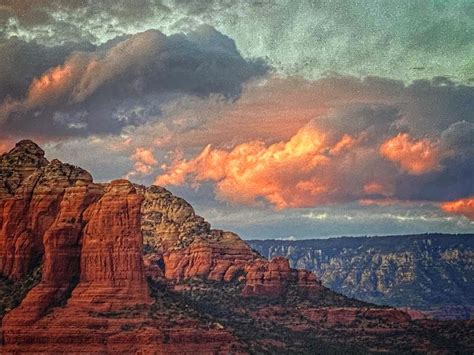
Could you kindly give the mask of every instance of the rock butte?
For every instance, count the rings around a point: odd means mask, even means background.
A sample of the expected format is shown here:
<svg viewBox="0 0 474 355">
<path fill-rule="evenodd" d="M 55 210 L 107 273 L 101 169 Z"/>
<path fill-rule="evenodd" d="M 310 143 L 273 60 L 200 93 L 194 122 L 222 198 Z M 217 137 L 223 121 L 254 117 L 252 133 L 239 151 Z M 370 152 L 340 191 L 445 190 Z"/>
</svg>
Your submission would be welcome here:
<svg viewBox="0 0 474 355">
<path fill-rule="evenodd" d="M 303 339 L 325 327 L 321 334 L 343 325 L 344 339 L 372 334 L 400 334 L 403 343 L 407 334 L 413 337 L 410 315 L 398 310 L 378 307 L 346 298 L 323 287 L 312 272 L 290 268 L 288 259 L 280 257 L 267 260 L 254 251 L 236 234 L 214 229 L 184 200 L 175 196 L 163 187 L 135 185 L 126 180 L 116 180 L 106 184 L 95 184 L 88 172 L 80 168 L 54 160 L 50 162 L 44 157 L 44 151 L 30 140 L 18 142 L 11 151 L 0 156 L 0 274 L 4 279 L 19 282 L 41 266 L 42 273 L 39 282 L 27 292 L 20 304 L 7 312 L 2 321 L 2 352 L 75 353 L 79 352 L 96 353 L 220 354 L 252 352 L 236 329 L 203 319 L 191 313 L 180 313 L 171 320 L 158 303 L 155 285 L 165 285 L 166 292 L 184 295 L 190 287 L 189 281 L 198 281 L 205 285 L 217 285 L 214 291 L 235 285 L 234 303 L 246 299 L 243 308 L 257 304 L 256 309 L 245 309 L 244 331 L 263 321 L 279 324 L 287 343 L 250 333 L 262 347 L 281 348 L 295 341 L 285 333 L 302 334 Z M 427 350 L 432 346 L 430 340 L 417 343 L 416 349 Z M 292 299 L 299 300 L 284 310 L 280 299 Z M 387 349 L 369 341 L 374 351 L 390 349 L 393 344 L 389 340 Z M 364 330 L 362 323 L 374 327 L 369 333 Z M 224 307 L 242 307 L 237 304 L 228 304 Z M 187 303 L 179 303 L 180 307 L 187 308 Z M 437 332 L 437 324 L 429 325 Z M 197 292 L 206 292 L 206 286 Z"/>
</svg>

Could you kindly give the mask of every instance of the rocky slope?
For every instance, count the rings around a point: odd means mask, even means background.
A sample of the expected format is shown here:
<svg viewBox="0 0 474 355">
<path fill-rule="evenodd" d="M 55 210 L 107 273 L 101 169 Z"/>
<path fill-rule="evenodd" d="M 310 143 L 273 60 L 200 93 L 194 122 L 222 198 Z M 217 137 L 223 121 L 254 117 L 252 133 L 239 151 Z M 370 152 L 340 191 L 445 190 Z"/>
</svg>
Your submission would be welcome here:
<svg viewBox="0 0 474 355">
<path fill-rule="evenodd" d="M 302 269 L 293 269 L 286 258 L 265 259 L 255 252 L 234 233 L 211 229 L 209 224 L 196 214 L 188 203 L 158 186 L 147 187 L 135 185 L 124 179 L 96 185 L 88 172 L 54 159 L 50 162 L 44 158 L 44 152 L 31 141 L 20 141 L 14 149 L 0 157 L 0 304 L 2 352 L 30 352 L 147 353 L 170 354 L 196 353 L 203 354 L 230 353 L 311 353 L 347 351 L 363 353 L 385 351 L 473 351 L 472 322 L 434 323 L 413 321 L 407 313 L 391 308 L 377 306 L 345 297 L 322 286 L 313 273 Z"/>
<path fill-rule="evenodd" d="M 469 319 L 474 313 L 474 235 L 459 235 L 426 234 L 422 235 L 377 237 L 369 238 L 340 238 L 294 241 L 269 240 L 248 242 L 252 247 L 268 259 L 277 256 L 287 257 L 293 267 L 303 268 L 314 271 L 324 285 L 348 296 L 371 302 L 399 307 L 422 310 L 428 317 Z"/>
</svg>

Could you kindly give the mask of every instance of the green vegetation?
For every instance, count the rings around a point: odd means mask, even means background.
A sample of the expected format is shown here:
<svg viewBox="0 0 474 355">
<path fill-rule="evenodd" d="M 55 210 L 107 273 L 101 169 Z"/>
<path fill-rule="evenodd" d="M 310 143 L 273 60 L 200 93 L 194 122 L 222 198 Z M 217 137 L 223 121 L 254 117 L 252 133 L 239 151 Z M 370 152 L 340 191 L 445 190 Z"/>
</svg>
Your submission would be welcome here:
<svg viewBox="0 0 474 355">
<path fill-rule="evenodd" d="M 26 295 L 28 291 L 32 289 L 41 279 L 41 266 L 36 266 L 30 273 L 20 280 L 15 282 L 8 279 L 4 277 L 0 276 L 0 319 L 10 310 L 18 306 Z"/>
<path fill-rule="evenodd" d="M 179 285 L 185 289 L 179 292 L 171 291 L 165 283 L 149 280 L 152 294 L 156 301 L 152 306 L 151 317 L 166 317 L 170 324 L 177 324 L 180 318 L 191 317 L 211 327 L 224 328 L 230 330 L 239 340 L 243 342 L 250 353 L 265 354 L 269 353 L 290 354 L 315 354 L 323 352 L 327 354 L 335 354 L 343 352 L 360 353 L 366 353 L 366 347 L 355 344 L 347 345 L 343 339 L 334 339 L 326 334 L 314 332 L 314 327 L 302 330 L 292 328 L 294 324 L 307 322 L 309 326 L 315 326 L 294 309 L 307 307 L 344 306 L 367 306 L 368 304 L 339 295 L 327 289 L 323 289 L 321 294 L 314 298 L 310 299 L 300 296 L 295 288 L 290 288 L 281 298 L 253 297 L 247 298 L 241 296 L 242 284 L 236 281 L 231 283 L 210 281 L 199 279 L 188 279 Z M 273 307 L 278 309 L 277 318 L 268 318 L 256 316 L 258 312 Z"/>
</svg>

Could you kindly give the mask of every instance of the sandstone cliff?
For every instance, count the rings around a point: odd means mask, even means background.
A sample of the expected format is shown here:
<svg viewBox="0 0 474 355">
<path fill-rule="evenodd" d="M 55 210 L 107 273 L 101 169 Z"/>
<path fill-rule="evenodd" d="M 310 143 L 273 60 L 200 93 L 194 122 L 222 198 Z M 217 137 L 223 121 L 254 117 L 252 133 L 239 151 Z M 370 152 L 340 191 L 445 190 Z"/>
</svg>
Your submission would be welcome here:
<svg viewBox="0 0 474 355">
<path fill-rule="evenodd" d="M 290 270 L 288 262 L 282 261 L 270 262 L 254 252 L 239 236 L 234 233 L 211 229 L 210 225 L 201 217 L 196 215 L 192 206 L 182 199 L 173 195 L 166 189 L 156 186 L 152 186 L 148 188 L 141 187 L 144 199 L 141 209 L 142 217 L 142 227 L 148 268 L 152 268 L 160 265 L 165 279 L 177 281 L 193 277 L 201 277 L 215 281 L 231 281 L 239 277 L 246 280 L 247 286 L 243 291 L 243 295 L 280 296 L 288 283 L 292 282 L 301 287 L 304 292 L 315 292 L 319 284 L 313 274 L 303 270 Z"/>
</svg>

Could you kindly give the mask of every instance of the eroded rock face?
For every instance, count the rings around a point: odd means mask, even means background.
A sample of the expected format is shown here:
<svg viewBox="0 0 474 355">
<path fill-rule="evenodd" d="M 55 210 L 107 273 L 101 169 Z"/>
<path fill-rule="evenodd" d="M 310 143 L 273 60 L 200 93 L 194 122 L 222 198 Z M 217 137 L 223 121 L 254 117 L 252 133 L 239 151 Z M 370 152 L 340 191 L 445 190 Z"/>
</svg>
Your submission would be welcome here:
<svg viewBox="0 0 474 355">
<path fill-rule="evenodd" d="M 60 203 L 67 188 L 73 186 L 78 182 L 88 184 L 92 182 L 92 178 L 87 171 L 71 165 L 62 163 L 58 160 L 54 160 L 46 166 L 38 168 L 22 181 L 21 185 L 16 188 L 14 195 L 2 199 L 2 226 L 0 232 L 0 271 L 3 275 L 12 279 L 18 279 L 25 275 L 42 256 L 44 251 L 43 239 L 47 231 L 52 225 L 58 215 Z M 19 162 L 24 160 L 18 157 Z"/>
<path fill-rule="evenodd" d="M 48 164 L 47 160 L 44 156 L 44 151 L 32 141 L 26 140 L 18 142 L 15 147 L 7 153 L 0 155 L 0 273 L 8 276 L 12 273 L 18 275 L 23 273 L 21 266 L 14 262 L 16 258 L 24 258 L 29 259 L 31 251 L 24 251 L 31 247 L 23 248 L 20 245 L 16 248 L 12 238 L 7 242 L 5 235 L 6 232 L 13 233 L 12 229 L 16 228 L 17 224 L 21 223 L 22 216 L 26 213 L 26 206 L 29 202 L 32 188 L 31 183 L 28 188 L 25 188 L 23 193 L 19 195 L 16 202 L 12 199 L 20 185 L 34 172 Z M 26 236 L 20 239 L 17 235 L 17 244 L 35 244 L 28 241 Z M 8 231 L 2 231 L 2 227 L 5 219 L 9 219 L 9 223 Z M 14 257 L 16 251 L 21 252 L 27 255 Z M 37 179 L 35 179 L 31 182 L 35 183 Z M 22 228 L 26 228 L 24 222 Z"/>
<path fill-rule="evenodd" d="M 309 296 L 314 295 L 320 287 L 314 274 L 305 270 L 296 270 L 290 268 L 288 259 L 279 257 L 273 259 L 269 262 L 264 259 L 256 260 L 250 263 L 245 266 L 246 278 L 246 283 L 243 292 L 243 296 L 271 296 L 273 297 L 280 296 L 290 284 L 296 285 L 299 292 Z"/>
<path fill-rule="evenodd" d="M 314 274 L 304 270 L 295 270 L 290 268 L 287 259 L 278 258 L 269 262 L 256 253 L 235 233 L 211 229 L 209 224 L 201 217 L 196 215 L 192 207 L 184 200 L 173 195 L 166 189 L 156 186 L 141 189 L 144 196 L 144 201 L 141 208 L 142 218 L 142 227 L 147 253 L 145 257 L 148 275 L 161 277 L 158 264 L 164 277 L 169 280 L 178 281 L 189 278 L 199 277 L 214 281 L 223 281 L 227 282 L 237 279 L 245 280 L 246 284 L 243 291 L 246 296 L 280 296 L 290 284 L 296 285 L 302 293 L 315 293 L 319 286 Z"/>
<path fill-rule="evenodd" d="M 149 249 L 161 254 L 171 249 L 181 249 L 190 245 L 196 238 L 203 237 L 207 237 L 210 233 L 210 224 L 205 221 L 202 217 L 196 215 L 192 206 L 183 199 L 176 197 L 164 188 L 157 186 L 151 186 L 142 190 L 144 197 L 141 209 L 142 216 L 141 227 L 143 234 L 144 243 Z"/>
<path fill-rule="evenodd" d="M 0 157 L 0 199 L 14 195 L 17 189 L 25 179 L 38 169 L 47 165 L 48 161 L 44 156 L 44 152 L 40 147 L 30 140 L 22 140 L 16 144 L 14 148 L 7 153 L 2 154 Z"/>
<path fill-rule="evenodd" d="M 61 201 L 56 219 L 44 235 L 44 262 L 41 282 L 30 291 L 19 307 L 10 312 L 5 319 L 4 324 L 14 329 L 18 326 L 29 325 L 37 321 L 51 308 L 60 304 L 76 285 L 80 273 L 81 239 L 84 222 L 84 212 L 89 205 L 99 199 L 103 194 L 103 190 L 100 186 L 79 181 L 74 186 L 66 188 Z"/>
<path fill-rule="evenodd" d="M 137 193 L 133 185 L 128 180 L 114 180 L 106 189 L 105 193 L 100 200 L 90 206 L 85 212 L 84 219 L 86 224 L 84 229 L 82 241 L 80 282 L 73 292 L 68 304 L 80 306 L 84 305 L 88 307 L 92 304 L 102 310 L 109 310 L 151 303 L 143 269 L 143 261 L 142 257 L 143 249 L 140 227 L 140 208 L 143 197 Z"/>
<path fill-rule="evenodd" d="M 246 263 L 258 257 L 245 242 L 234 233 L 217 230 L 211 230 L 210 225 L 201 217 L 196 215 L 192 207 L 184 200 L 173 195 L 166 189 L 156 186 L 151 186 L 143 191 L 144 199 L 142 206 L 142 229 L 146 246 L 150 253 L 155 255 L 157 262 L 162 259 L 164 275 L 168 280 L 179 280 L 194 277 L 202 277 L 217 281 L 229 281 L 236 277 L 243 269 Z M 158 264 L 150 262 L 151 266 Z"/>
</svg>

